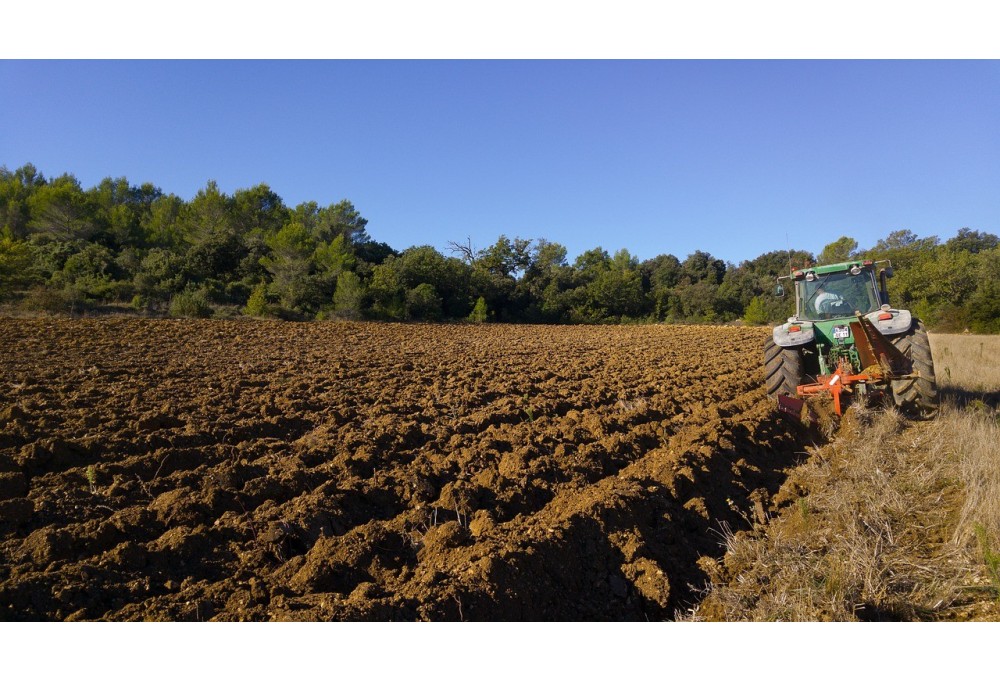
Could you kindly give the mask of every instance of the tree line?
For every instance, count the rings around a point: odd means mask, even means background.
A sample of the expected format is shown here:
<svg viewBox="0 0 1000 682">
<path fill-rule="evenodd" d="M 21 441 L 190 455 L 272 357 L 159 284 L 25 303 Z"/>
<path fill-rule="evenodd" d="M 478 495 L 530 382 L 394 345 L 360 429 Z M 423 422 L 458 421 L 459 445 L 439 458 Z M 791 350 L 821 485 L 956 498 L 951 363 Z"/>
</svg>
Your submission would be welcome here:
<svg viewBox="0 0 1000 682">
<path fill-rule="evenodd" d="M 367 221 L 348 199 L 325 207 L 310 201 L 289 208 L 265 183 L 227 195 L 211 181 L 189 202 L 147 183 L 135 187 L 124 178 L 108 178 L 88 190 L 70 173 L 49 179 L 29 164 L 12 171 L 0 166 L 0 300 L 7 309 L 61 313 L 130 309 L 144 314 L 195 317 L 246 315 L 290 319 L 458 320 L 548 323 L 609 323 L 654 322 L 723 323 L 741 320 L 755 325 L 782 320 L 793 312 L 794 298 L 774 296 L 775 278 L 808 261 L 832 262 L 850 257 L 892 258 L 896 272 L 891 289 L 895 306 L 909 307 L 934 329 L 1000 332 L 1000 241 L 996 236 L 965 228 L 947 242 L 900 229 L 865 251 L 849 236 L 830 243 L 817 257 L 804 250 L 773 251 L 735 265 L 698 250 L 682 259 L 666 253 L 641 262 L 624 248 L 612 253 L 598 246 L 569 261 L 566 247 L 554 242 L 502 236 L 481 250 L 468 242 L 451 242 L 445 254 L 430 246 L 415 246 L 399 251 L 367 234 Z"/>
</svg>

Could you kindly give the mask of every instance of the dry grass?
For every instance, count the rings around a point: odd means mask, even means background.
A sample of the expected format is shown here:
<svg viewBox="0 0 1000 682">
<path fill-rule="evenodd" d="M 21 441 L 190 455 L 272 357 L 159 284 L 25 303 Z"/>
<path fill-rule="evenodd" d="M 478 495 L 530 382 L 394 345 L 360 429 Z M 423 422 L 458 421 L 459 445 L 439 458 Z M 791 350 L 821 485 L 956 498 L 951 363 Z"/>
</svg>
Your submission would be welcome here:
<svg viewBox="0 0 1000 682">
<path fill-rule="evenodd" d="M 812 452 L 808 460 L 793 471 L 773 503 L 778 511 L 772 519 L 752 531 L 727 535 L 727 554 L 721 562 L 702 560 L 713 581 L 702 604 L 684 618 L 699 620 L 1000 620 L 1000 414 L 996 406 L 1000 387 L 1000 338 L 934 335 L 931 341 L 944 402 L 940 416 L 932 422 L 911 423 L 894 412 L 850 411 L 833 443 Z"/>
<path fill-rule="evenodd" d="M 951 334 L 931 334 L 929 336 L 939 386 L 947 393 L 958 393 L 960 397 L 979 394 L 995 398 L 1000 390 L 1000 337 L 994 336 Z"/>
</svg>

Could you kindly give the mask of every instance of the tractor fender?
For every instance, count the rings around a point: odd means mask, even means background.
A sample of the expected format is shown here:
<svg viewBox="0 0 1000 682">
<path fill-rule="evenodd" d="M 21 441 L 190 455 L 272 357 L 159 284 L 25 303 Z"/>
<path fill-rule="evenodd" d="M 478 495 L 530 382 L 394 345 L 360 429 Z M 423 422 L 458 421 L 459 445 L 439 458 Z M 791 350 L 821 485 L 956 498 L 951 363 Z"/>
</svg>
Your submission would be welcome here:
<svg viewBox="0 0 1000 682">
<path fill-rule="evenodd" d="M 772 335 L 774 343 L 778 346 L 785 347 L 791 347 L 800 346 L 812 342 L 815 336 L 815 329 L 811 322 L 801 321 L 803 322 L 791 322 L 778 326 L 773 329 Z M 794 330 L 795 326 L 799 328 L 797 331 Z"/>
<path fill-rule="evenodd" d="M 883 320 L 877 319 L 886 311 L 880 310 L 867 314 L 867 319 L 873 324 L 880 333 L 886 336 L 902 334 L 910 330 L 913 324 L 913 319 L 909 310 L 902 310 L 890 309 L 891 318 Z"/>
</svg>

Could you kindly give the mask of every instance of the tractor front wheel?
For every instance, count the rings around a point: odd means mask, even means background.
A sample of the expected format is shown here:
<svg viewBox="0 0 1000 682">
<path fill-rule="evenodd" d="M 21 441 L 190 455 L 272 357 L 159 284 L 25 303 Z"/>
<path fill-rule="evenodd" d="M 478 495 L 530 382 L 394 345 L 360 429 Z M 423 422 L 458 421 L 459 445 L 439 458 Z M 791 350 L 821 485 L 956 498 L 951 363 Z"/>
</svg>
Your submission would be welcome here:
<svg viewBox="0 0 1000 682">
<path fill-rule="evenodd" d="M 802 383 L 803 373 L 803 359 L 800 347 L 787 348 L 779 346 L 772 339 L 768 339 L 764 347 L 765 373 L 765 383 L 768 396 L 774 398 L 781 394 L 796 396 L 796 389 Z"/>
<path fill-rule="evenodd" d="M 924 420 L 933 418 L 937 414 L 939 402 L 932 356 L 927 333 L 922 323 L 915 319 L 909 331 L 901 335 L 890 337 L 891 342 L 912 362 L 911 372 L 918 376 L 891 381 L 891 390 L 895 404 L 904 414 L 913 419 Z"/>
</svg>

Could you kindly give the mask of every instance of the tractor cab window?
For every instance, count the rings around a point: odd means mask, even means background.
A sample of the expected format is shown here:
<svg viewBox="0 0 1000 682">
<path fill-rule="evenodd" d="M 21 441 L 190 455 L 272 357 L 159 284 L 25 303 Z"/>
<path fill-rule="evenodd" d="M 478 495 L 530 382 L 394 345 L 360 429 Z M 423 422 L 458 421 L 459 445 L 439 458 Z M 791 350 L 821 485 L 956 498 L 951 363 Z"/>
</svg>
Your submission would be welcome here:
<svg viewBox="0 0 1000 682">
<path fill-rule="evenodd" d="M 801 319 L 820 320 L 852 316 L 856 310 L 866 314 L 879 308 L 879 299 L 870 271 L 864 270 L 857 275 L 852 275 L 848 272 L 843 272 L 817 276 L 813 281 L 798 281 L 799 293 L 797 314 Z"/>
</svg>

